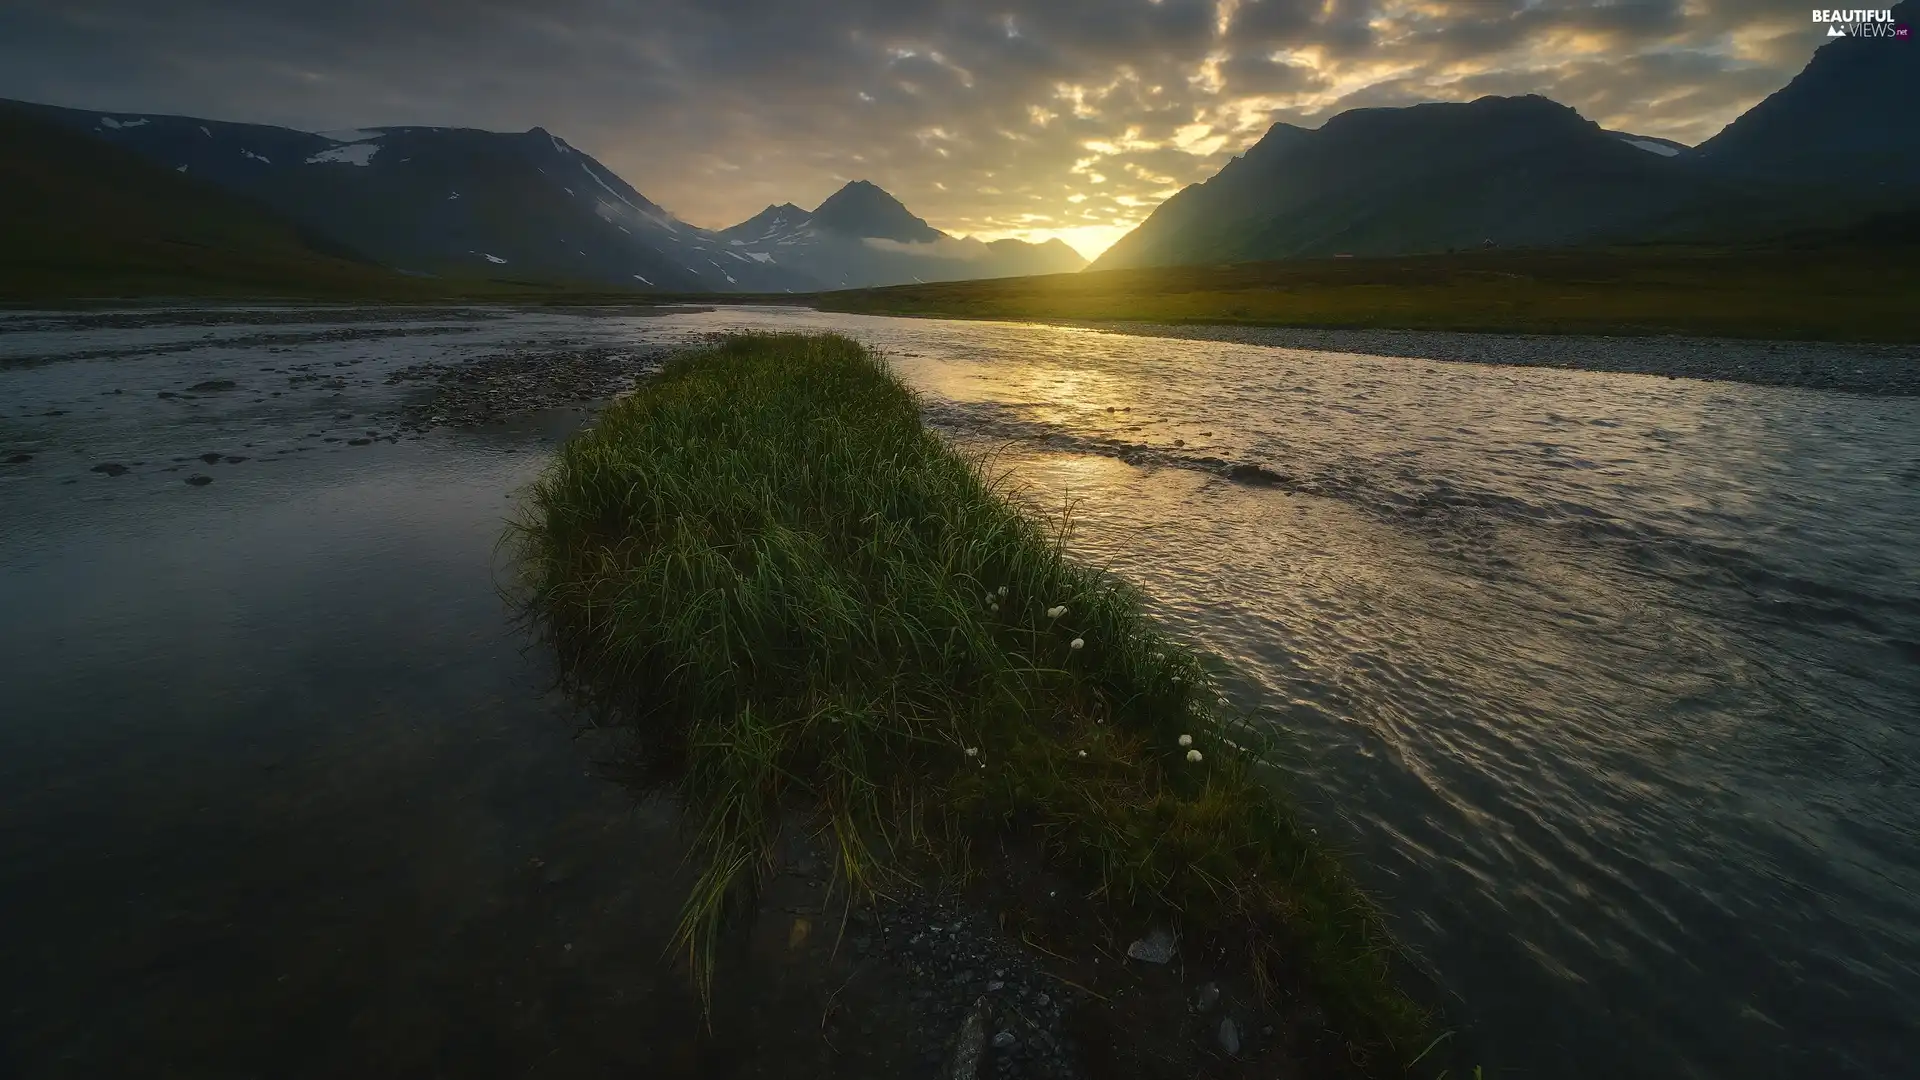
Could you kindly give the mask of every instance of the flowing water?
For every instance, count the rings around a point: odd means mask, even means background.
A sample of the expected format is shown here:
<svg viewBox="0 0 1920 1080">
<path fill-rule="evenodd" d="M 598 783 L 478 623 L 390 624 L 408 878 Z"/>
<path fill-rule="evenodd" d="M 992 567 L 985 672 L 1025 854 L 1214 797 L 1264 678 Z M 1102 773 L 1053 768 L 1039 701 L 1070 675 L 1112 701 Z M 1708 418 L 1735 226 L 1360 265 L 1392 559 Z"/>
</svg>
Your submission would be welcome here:
<svg viewBox="0 0 1920 1080">
<path fill-rule="evenodd" d="M 545 454 L 536 433 L 454 436 L 344 450 L 318 440 L 392 400 L 372 376 L 405 364 L 535 341 L 670 343 L 737 326 L 843 330 L 881 347 L 925 397 L 930 421 L 1011 473 L 1044 506 L 1074 505 L 1076 551 L 1133 581 L 1183 638 L 1232 662 L 1234 703 L 1283 734 L 1285 786 L 1383 901 L 1492 1075 L 1539 1077 L 1903 1077 L 1920 1045 L 1920 401 L 1655 378 L 1329 354 L 1030 327 L 736 309 L 655 319 L 539 315 L 343 324 L 326 340 L 259 326 L 117 328 L 20 322 L 0 333 L 0 356 L 74 358 L 0 369 L 0 452 L 45 447 L 0 475 L 0 905 L 32 910 L 0 937 L 54 992 L 5 987 L 16 1056 L 131 1045 L 174 1013 L 274 1013 L 273 1000 L 229 1000 L 268 978 L 260 957 L 210 947 L 264 936 L 296 914 L 321 926 L 284 966 L 312 986 L 346 978 L 319 958 L 342 940 L 387 942 L 397 995 L 451 979 L 404 937 L 423 924 L 514 926 L 511 897 L 447 898 L 482 861 L 520 864 L 596 796 L 574 761 L 547 744 L 554 722 L 491 594 L 490 548 L 512 492 Z M 153 390 L 288 365 L 296 357 L 353 375 L 293 401 L 156 401 Z M 156 463 L 253 442 L 200 490 Z M 363 837 L 372 854 L 298 841 L 300 836 L 354 837 L 391 819 L 411 828 Z M 242 839 L 209 817 L 262 803 L 273 807 Z M 167 916 L 210 890 L 224 930 Z M 116 1044 L 83 1036 L 75 1010 L 122 1034 Z M 84 471 L 105 459 L 148 463 L 114 479 Z M 406 911 L 368 919 L 384 896 Z"/>
</svg>

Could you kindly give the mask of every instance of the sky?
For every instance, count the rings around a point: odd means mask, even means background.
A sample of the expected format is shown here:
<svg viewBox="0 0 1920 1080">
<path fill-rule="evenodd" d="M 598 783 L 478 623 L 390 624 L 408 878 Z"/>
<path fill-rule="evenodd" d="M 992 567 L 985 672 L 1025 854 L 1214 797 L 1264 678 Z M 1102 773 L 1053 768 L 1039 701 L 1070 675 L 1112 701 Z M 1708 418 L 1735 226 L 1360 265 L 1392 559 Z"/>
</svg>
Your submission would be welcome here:
<svg viewBox="0 0 1920 1080">
<path fill-rule="evenodd" d="M 1824 41 L 1807 8 L 1764 0 L 1120 0 L 0 0 L 0 96 L 117 112 L 164 112 L 320 130 L 389 125 L 467 126 L 514 132 L 541 125 L 593 154 L 651 199 L 698 226 L 725 227 L 777 202 L 811 207 L 853 178 L 876 182 L 936 227 L 958 235 L 1064 240 L 1092 258 L 1182 186 L 1207 178 L 1279 120 L 1311 127 L 1345 109 L 1539 92 L 1610 128 L 1696 143 L 1787 82 Z"/>
</svg>

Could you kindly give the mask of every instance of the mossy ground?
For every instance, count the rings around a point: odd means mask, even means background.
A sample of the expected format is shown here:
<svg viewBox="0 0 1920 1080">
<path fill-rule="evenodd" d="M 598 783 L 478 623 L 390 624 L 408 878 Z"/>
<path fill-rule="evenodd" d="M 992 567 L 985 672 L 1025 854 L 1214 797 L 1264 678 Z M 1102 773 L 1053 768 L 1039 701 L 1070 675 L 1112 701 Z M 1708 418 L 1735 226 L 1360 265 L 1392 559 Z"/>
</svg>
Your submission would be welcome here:
<svg viewBox="0 0 1920 1080">
<path fill-rule="evenodd" d="M 1796 340 L 1920 342 L 1920 259 L 1910 242 L 1740 249 L 1640 248 L 1507 251 L 1098 271 L 1041 277 L 911 285 L 823 294 L 813 299 L 824 309 L 863 313 L 999 319 L 1168 322 L 1557 334 L 1672 334 Z"/>
<path fill-rule="evenodd" d="M 1017 508 L 1002 485 L 923 428 L 915 396 L 865 347 L 839 336 L 741 335 L 678 359 L 562 448 L 511 530 L 529 614 L 554 646 L 567 681 L 604 716 L 635 727 L 652 773 L 673 786 L 697 829 L 698 880 L 686 902 L 680 940 L 698 979 L 708 979 L 731 900 L 752 892 L 767 869 L 778 823 L 798 809 L 820 824 L 850 894 L 885 893 L 969 875 L 1010 835 L 1080 881 L 1095 904 L 1130 917 L 1175 917 L 1194 934 L 1235 936 L 1255 983 L 1306 986 L 1367 1072 L 1395 1072 L 1430 1039 L 1431 1019 L 1394 984 L 1395 951 L 1377 910 L 1277 797 L 1255 733 L 1226 712 L 1203 660 L 1159 632 L 1127 585 L 1067 558 L 1061 532 Z"/>
</svg>

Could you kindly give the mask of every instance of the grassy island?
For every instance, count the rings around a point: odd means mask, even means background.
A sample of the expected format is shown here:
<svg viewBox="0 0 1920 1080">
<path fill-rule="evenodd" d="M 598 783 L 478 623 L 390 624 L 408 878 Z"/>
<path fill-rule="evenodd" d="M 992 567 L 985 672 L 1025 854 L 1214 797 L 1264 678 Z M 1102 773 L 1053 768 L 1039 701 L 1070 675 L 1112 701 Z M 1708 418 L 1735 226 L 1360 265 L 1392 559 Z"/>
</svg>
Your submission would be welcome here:
<svg viewBox="0 0 1920 1080">
<path fill-rule="evenodd" d="M 1428 1017 L 1393 984 L 1394 949 L 1375 909 L 1273 792 L 1255 734 L 1226 714 L 1202 660 L 1155 629 L 1128 586 L 1064 556 L 1061 533 L 1018 508 L 1002 486 L 923 427 L 915 395 L 863 346 L 840 336 L 751 335 L 682 356 L 561 449 L 512 530 L 531 614 L 554 646 L 568 682 L 598 709 L 639 730 L 648 764 L 675 788 L 697 830 L 698 883 L 686 902 L 680 938 L 698 978 L 708 980 L 729 897 L 751 891 L 766 867 L 777 821 L 798 810 L 814 818 L 832 840 L 838 879 L 856 896 L 888 893 L 974 872 L 1009 833 L 1085 884 L 1090 903 L 1128 918 L 1175 918 L 1183 928 L 1233 933 L 1259 985 L 1304 987 L 1368 1073 L 1396 1074 L 1430 1036 Z"/>
</svg>

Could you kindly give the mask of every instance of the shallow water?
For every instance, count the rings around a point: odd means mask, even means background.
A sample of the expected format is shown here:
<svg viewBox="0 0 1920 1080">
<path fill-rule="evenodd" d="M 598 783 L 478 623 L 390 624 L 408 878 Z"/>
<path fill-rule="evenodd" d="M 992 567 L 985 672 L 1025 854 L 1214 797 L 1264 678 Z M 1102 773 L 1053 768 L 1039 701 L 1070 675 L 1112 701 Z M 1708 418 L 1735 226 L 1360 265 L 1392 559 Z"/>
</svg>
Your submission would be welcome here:
<svg viewBox="0 0 1920 1080">
<path fill-rule="evenodd" d="M 666 342 L 733 326 L 843 329 L 882 347 L 926 397 L 930 419 L 970 447 L 990 448 L 1044 506 L 1076 503 L 1076 549 L 1135 582 L 1183 637 L 1235 663 L 1234 701 L 1286 736 L 1285 782 L 1386 903 L 1496 1076 L 1906 1076 L 1920 1035 L 1920 402 L 1681 380 L 1349 356 L 1005 325 L 728 309 L 659 320 L 540 315 L 340 326 L 325 340 L 297 327 L 64 327 L 56 321 L 0 335 L 0 456 L 31 449 L 34 462 L 0 468 L 0 874 L 0 895 L 32 916 L 0 930 L 0 954 L 54 989 L 0 996 L 17 1058 L 81 1061 L 234 1009 L 285 1036 L 289 1001 L 259 994 L 287 967 L 310 995 L 353 982 L 321 957 L 379 940 L 395 998 L 493 969 L 500 956 L 453 963 L 421 928 L 486 919 L 495 938 L 538 936 L 502 882 L 571 821 L 604 812 L 492 591 L 493 544 L 511 492 L 543 459 L 533 434 L 460 435 L 347 449 L 329 443 L 399 399 L 377 376 L 404 364 L 547 340 Z M 154 393 L 224 376 L 261 390 L 161 400 Z M 514 1049 L 577 1043 L 585 1023 L 549 1026 Z M 312 919 L 319 928 L 286 959 L 261 945 Z M 324 364 L 331 381 L 282 386 L 294 359 Z M 159 471 L 207 449 L 250 459 Z M 617 877 L 601 847 L 582 845 L 578 862 Z M 85 471 L 101 460 L 145 463 L 112 479 Z M 1249 484 L 1222 477 L 1235 464 L 1269 470 Z M 210 895 L 216 915 L 171 912 Z M 181 484 L 188 468 L 216 477 L 205 489 Z M 22 365 L 23 356 L 113 355 Z"/>
</svg>

